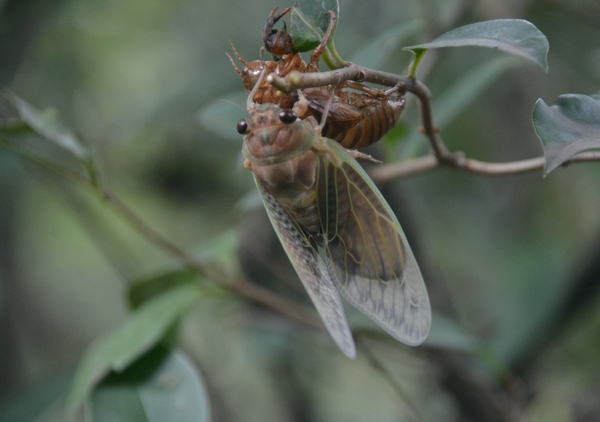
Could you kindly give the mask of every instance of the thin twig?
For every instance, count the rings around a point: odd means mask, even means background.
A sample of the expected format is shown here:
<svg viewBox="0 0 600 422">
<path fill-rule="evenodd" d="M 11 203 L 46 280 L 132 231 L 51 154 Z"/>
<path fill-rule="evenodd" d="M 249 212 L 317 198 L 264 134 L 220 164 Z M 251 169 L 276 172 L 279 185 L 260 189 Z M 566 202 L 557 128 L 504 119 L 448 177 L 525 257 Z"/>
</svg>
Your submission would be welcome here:
<svg viewBox="0 0 600 422">
<path fill-rule="evenodd" d="M 232 292 L 236 292 L 256 302 L 267 306 L 304 324 L 313 328 L 322 329 L 326 329 L 322 321 L 296 303 L 280 296 L 270 290 L 262 288 L 254 283 L 242 279 L 228 287 Z"/>
<path fill-rule="evenodd" d="M 125 219 L 139 233 L 149 241 L 178 260 L 181 264 L 208 278 L 230 292 L 239 294 L 257 303 L 261 304 L 304 324 L 315 328 L 324 329 L 324 324 L 299 305 L 255 284 L 243 279 L 232 282 L 219 270 L 203 263 L 199 263 L 182 249 L 160 234 L 144 222 L 119 199 L 113 194 L 102 188 L 101 192 L 102 196 L 118 215 Z"/>
<path fill-rule="evenodd" d="M 324 329 L 324 325 L 309 312 L 294 302 L 281 297 L 268 290 L 242 279 L 232 282 L 220 271 L 204 263 L 199 262 L 193 258 L 184 250 L 159 233 L 146 223 L 138 216 L 120 199 L 106 188 L 86 177 L 68 168 L 52 162 L 44 158 L 15 146 L 9 141 L 1 139 L 3 146 L 31 162 L 36 164 L 45 169 L 84 188 L 94 192 L 109 205 L 115 214 L 124 220 L 144 238 L 174 258 L 184 266 L 193 270 L 199 274 L 206 277 L 232 293 L 239 294 L 255 302 L 263 305 L 289 317 L 301 323 L 314 328 Z"/>
<path fill-rule="evenodd" d="M 421 82 L 411 77 L 398 75 L 367 68 L 350 63 L 347 67 L 326 72 L 312 72 L 306 73 L 292 72 L 285 77 L 281 77 L 273 73 L 267 77 L 267 82 L 284 92 L 290 92 L 297 89 L 329 85 L 337 85 L 344 81 L 370 82 L 386 86 L 397 86 L 401 94 L 411 92 L 419 99 L 422 124 L 421 132 L 427 137 L 433 151 L 432 155 L 387 165 L 372 169 L 369 173 L 374 182 L 381 184 L 400 177 L 404 177 L 441 167 L 447 167 L 472 173 L 485 175 L 496 176 L 516 174 L 543 169 L 545 162 L 544 157 L 540 157 L 512 162 L 498 163 L 491 163 L 467 158 L 460 152 L 450 153 L 439 135 L 439 131 L 434 122 L 431 104 L 431 95 L 429 89 Z M 580 154 L 564 162 L 562 166 L 577 162 L 600 161 L 600 152 L 590 152 Z"/>
<path fill-rule="evenodd" d="M 348 80 L 360 82 L 369 82 L 391 87 L 399 85 L 401 94 L 406 91 L 401 88 L 412 84 L 413 79 L 403 76 L 362 67 L 355 64 L 349 63 L 346 67 L 331 71 L 302 73 L 295 71 L 290 73 L 283 78 L 273 73 L 267 77 L 267 82 L 285 93 L 289 93 L 297 89 L 330 85 L 336 85 Z"/>
<path fill-rule="evenodd" d="M 368 173 L 371 178 L 375 183 L 380 185 L 398 178 L 402 178 L 421 173 L 438 167 L 439 163 L 437 159 L 434 155 L 427 155 L 422 157 L 390 164 L 386 164 L 369 168 Z"/>
<path fill-rule="evenodd" d="M 414 175 L 440 167 L 445 167 L 465 171 L 470 173 L 491 176 L 501 176 L 512 175 L 540 170 L 544 169 L 545 159 L 543 156 L 534 158 L 516 161 L 499 163 L 487 162 L 461 157 L 459 153 L 456 153 L 452 156 L 457 157 L 455 161 L 439 162 L 435 156 L 429 155 L 410 160 L 375 167 L 369 170 L 369 174 L 373 181 L 378 184 L 383 184 L 398 178 L 403 178 Z M 600 152 L 586 152 L 573 157 L 562 164 L 563 167 L 576 163 L 587 162 L 600 161 Z"/>
</svg>

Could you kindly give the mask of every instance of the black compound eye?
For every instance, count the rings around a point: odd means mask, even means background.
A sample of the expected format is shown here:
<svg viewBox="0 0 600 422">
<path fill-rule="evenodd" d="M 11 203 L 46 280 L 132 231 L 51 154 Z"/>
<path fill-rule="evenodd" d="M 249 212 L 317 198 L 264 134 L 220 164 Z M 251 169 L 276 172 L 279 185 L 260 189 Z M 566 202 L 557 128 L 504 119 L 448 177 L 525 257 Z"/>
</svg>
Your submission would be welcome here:
<svg viewBox="0 0 600 422">
<path fill-rule="evenodd" d="M 297 118 L 297 116 L 295 112 L 291 110 L 282 110 L 279 114 L 279 118 L 281 122 L 289 124 L 294 123 Z"/>
<path fill-rule="evenodd" d="M 246 134 L 248 130 L 248 123 L 243 119 L 237 123 L 237 127 L 236 128 L 238 133 L 242 134 Z"/>
</svg>

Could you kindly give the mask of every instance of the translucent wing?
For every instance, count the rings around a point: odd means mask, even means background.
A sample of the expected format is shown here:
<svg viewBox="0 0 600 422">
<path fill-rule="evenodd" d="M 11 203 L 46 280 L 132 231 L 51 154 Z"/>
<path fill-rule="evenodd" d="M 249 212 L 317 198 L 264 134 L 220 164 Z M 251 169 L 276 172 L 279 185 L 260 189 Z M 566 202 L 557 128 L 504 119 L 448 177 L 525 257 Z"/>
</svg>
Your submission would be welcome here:
<svg viewBox="0 0 600 422">
<path fill-rule="evenodd" d="M 323 234 L 323 246 L 326 252 L 330 274 L 341 293 L 347 301 L 374 321 L 396 339 L 409 345 L 420 345 L 430 332 L 431 312 L 427 292 L 418 266 L 396 217 L 377 188 L 353 157 L 334 141 L 326 140 L 327 150 L 319 160 L 317 199 Z"/>
<path fill-rule="evenodd" d="M 343 352 L 352 359 L 356 357 L 355 345 L 346 318 L 341 299 L 326 266 L 304 232 L 285 209 L 278 202 L 275 198 L 263 189 L 256 183 L 273 226 L 285 250 L 332 338 Z"/>
</svg>

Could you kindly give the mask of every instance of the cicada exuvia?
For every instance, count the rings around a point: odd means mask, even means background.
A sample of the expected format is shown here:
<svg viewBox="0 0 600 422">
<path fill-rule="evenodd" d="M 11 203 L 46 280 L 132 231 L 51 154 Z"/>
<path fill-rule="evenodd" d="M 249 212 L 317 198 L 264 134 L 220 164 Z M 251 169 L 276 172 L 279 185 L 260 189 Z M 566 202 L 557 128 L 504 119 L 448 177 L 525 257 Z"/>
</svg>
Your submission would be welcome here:
<svg viewBox="0 0 600 422">
<path fill-rule="evenodd" d="M 297 116 L 302 119 L 311 116 L 322 120 L 322 113 L 329 99 L 333 96 L 326 123 L 323 129 L 323 135 L 335 140 L 346 148 L 351 149 L 363 148 L 372 144 L 380 139 L 393 128 L 405 107 L 405 100 L 395 87 L 383 91 L 370 88 L 355 82 L 344 82 L 338 86 L 332 95 L 330 88 L 324 87 L 305 88 L 302 93 L 307 100 L 307 108 L 303 115 Z M 273 72 L 280 76 L 286 76 L 292 71 L 309 72 L 299 54 L 292 55 L 295 60 L 285 61 L 286 66 L 280 66 L 284 62 L 262 61 L 258 60 L 250 62 L 244 61 L 234 48 L 235 55 L 244 65 L 243 70 L 235 69 L 242 78 L 245 88 L 249 92 L 253 89 L 263 68 L 268 74 Z M 275 103 L 284 108 L 292 106 L 298 99 L 298 94 L 284 95 L 272 86 L 263 81 L 254 95 L 253 101 L 257 103 Z M 298 61 L 304 65 L 297 65 L 294 61 Z M 345 91 L 346 87 L 355 91 Z"/>
<path fill-rule="evenodd" d="M 347 150 L 336 142 L 320 135 L 321 128 L 312 117 L 302 120 L 296 117 L 304 113 L 306 102 L 303 98 L 291 109 L 283 109 L 273 103 L 255 104 L 251 92 L 248 101 L 248 116 L 238 123 L 237 131 L 244 135 L 243 152 L 246 167 L 251 170 L 272 224 L 287 254 L 333 339 L 348 357 L 354 358 L 356 354 L 354 343 L 341 302 L 340 293 L 348 302 L 370 318 L 396 339 L 410 345 L 418 345 L 424 341 L 429 332 L 431 313 L 428 296 L 419 268 L 396 217 L 378 189 L 355 159 L 361 153 Z M 320 248 L 324 251 L 322 260 L 319 253 Z"/>
<path fill-rule="evenodd" d="M 322 120 L 322 113 L 330 97 L 331 103 L 326 124 L 323 128 L 323 135 L 338 142 L 348 149 L 359 149 L 370 145 L 380 139 L 393 128 L 405 106 L 405 99 L 396 87 L 381 91 L 373 89 L 356 82 L 345 81 L 341 83 L 333 93 L 326 87 L 305 88 L 301 93 L 306 97 L 308 106 L 303 115 L 298 116 L 301 120 L 313 115 L 317 120 Z M 285 9 L 281 14 L 276 14 L 276 8 L 271 11 L 263 30 L 263 41 L 265 49 L 277 57 L 278 61 L 264 61 L 258 60 L 247 62 L 233 49 L 235 56 L 245 66 L 240 71 L 231 57 L 230 61 L 242 79 L 245 88 L 249 92 L 253 89 L 262 71 L 284 77 L 294 71 L 302 73 L 319 72 L 319 59 L 329 41 L 335 27 L 335 15 L 330 11 L 330 24 L 318 47 L 312 53 L 310 63 L 305 63 L 299 53 L 295 52 L 292 38 L 285 27 L 280 31 L 273 29 L 274 24 L 292 9 Z M 253 103 L 276 103 L 283 108 L 291 108 L 298 99 L 297 93 L 285 94 L 263 81 L 253 95 Z"/>
</svg>

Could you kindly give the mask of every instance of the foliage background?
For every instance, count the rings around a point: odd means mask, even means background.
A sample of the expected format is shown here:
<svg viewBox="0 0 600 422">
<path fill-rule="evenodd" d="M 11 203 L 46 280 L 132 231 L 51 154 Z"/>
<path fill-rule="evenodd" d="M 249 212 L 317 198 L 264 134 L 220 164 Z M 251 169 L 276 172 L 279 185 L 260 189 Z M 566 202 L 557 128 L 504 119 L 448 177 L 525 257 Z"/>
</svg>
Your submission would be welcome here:
<svg viewBox="0 0 600 422">
<path fill-rule="evenodd" d="M 355 421 L 419 420 L 481 420 L 582 421 L 600 418 L 600 294 L 600 169 L 593 163 L 562 168 L 544 179 L 540 173 L 494 178 L 437 170 L 393 183 L 384 192 L 396 210 L 424 272 L 436 314 L 431 341 L 415 350 L 385 339 L 362 338 L 355 363 L 346 359 L 326 336 L 229 294 L 202 299 L 185 321 L 180 342 L 195 361 L 208 385 L 215 421 Z M 0 83 L 41 109 L 51 108 L 94 149 L 103 180 L 146 221 L 194 255 L 213 257 L 235 273 L 238 264 L 251 279 L 298 301 L 306 300 L 256 200 L 250 175 L 240 167 L 240 139 L 225 137 L 230 120 L 201 120 L 200 109 L 243 88 L 224 53 L 232 40 L 244 59 L 257 59 L 265 16 L 274 6 L 288 6 L 272 1 L 111 0 L 103 2 L 64 0 L 0 0 Z M 174 267 L 172 260 L 125 225 L 90 196 L 0 148 L 0 420 L 62 421 L 62 400 L 76 364 L 93 339 L 120 324 L 127 314 L 124 292 L 130 280 Z M 486 161 L 511 161 L 543 154 L 531 124 L 531 110 L 538 97 L 550 103 L 563 92 L 594 94 L 600 87 L 600 6 L 594 1 L 541 0 L 479 1 L 341 1 L 336 47 L 349 60 L 383 31 L 422 20 L 422 30 L 402 42 L 402 46 L 427 41 L 455 26 L 488 19 L 521 17 L 534 23 L 550 40 L 549 75 L 522 61 L 493 64 L 503 54 L 472 48 L 431 51 L 418 73 L 433 93 L 435 114 L 454 113 L 440 131 L 449 147 Z M 414 101 L 404 117 L 405 141 L 385 146 L 386 158 L 405 157 L 424 149 L 424 141 L 412 135 L 418 123 Z M 411 54 L 397 49 L 379 69 L 404 73 Z M 472 72 L 490 65 L 479 86 Z M 349 315 L 357 328 L 365 324 L 358 314 Z M 471 99 L 468 88 L 477 87 Z"/>
</svg>

